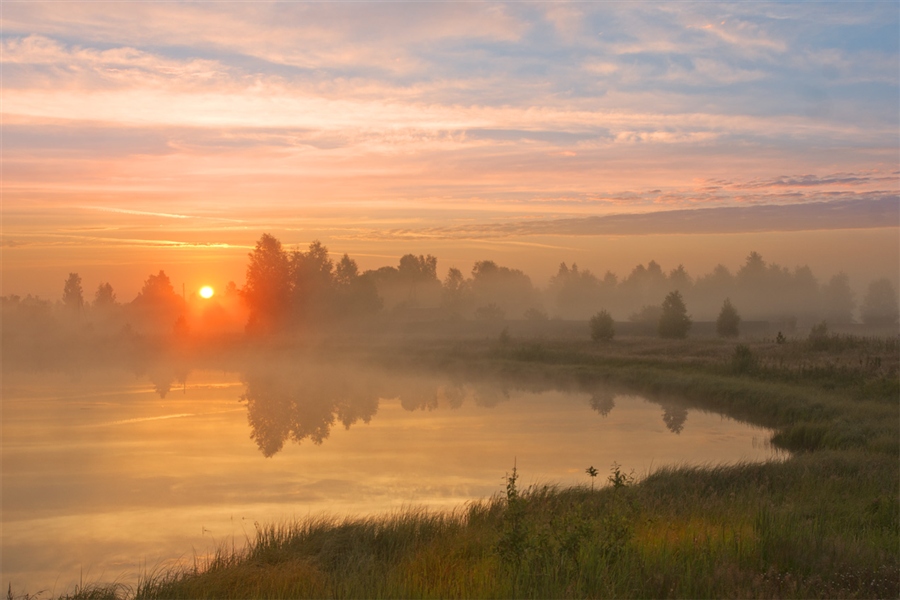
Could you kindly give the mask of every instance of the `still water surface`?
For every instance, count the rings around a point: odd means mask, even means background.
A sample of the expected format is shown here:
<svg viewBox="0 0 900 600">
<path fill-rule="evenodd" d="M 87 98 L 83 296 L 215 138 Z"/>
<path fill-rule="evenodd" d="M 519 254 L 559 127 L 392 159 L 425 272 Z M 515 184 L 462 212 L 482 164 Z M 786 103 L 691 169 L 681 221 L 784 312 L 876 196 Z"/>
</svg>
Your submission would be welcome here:
<svg viewBox="0 0 900 600">
<path fill-rule="evenodd" d="M 675 464 L 716 464 L 773 459 L 778 453 L 767 443 L 772 432 L 716 415 L 604 389 L 526 389 L 498 382 L 466 382 L 444 376 L 387 374 L 368 370 L 309 365 L 287 369 L 271 366 L 238 373 L 207 371 L 179 375 L 107 373 L 80 376 L 4 373 L 2 437 L 2 574 L 4 587 L 11 582 L 14 592 L 64 592 L 77 582 L 118 581 L 133 585 L 141 573 L 206 554 L 219 544 L 239 545 L 255 532 L 254 525 L 323 513 L 342 515 L 381 513 L 412 505 L 446 509 L 499 492 L 515 459 L 523 483 L 590 484 L 584 469 L 593 465 L 600 470 L 599 484 L 614 461 L 641 476 L 660 466 Z"/>
</svg>

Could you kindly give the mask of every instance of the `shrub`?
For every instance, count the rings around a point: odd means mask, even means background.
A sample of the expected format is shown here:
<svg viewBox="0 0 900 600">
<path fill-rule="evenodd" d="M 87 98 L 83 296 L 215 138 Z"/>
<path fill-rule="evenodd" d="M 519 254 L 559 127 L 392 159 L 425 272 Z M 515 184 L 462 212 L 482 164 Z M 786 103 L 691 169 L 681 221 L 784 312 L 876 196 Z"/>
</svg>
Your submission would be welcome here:
<svg viewBox="0 0 900 600">
<path fill-rule="evenodd" d="M 735 347 L 732 357 L 732 368 L 734 372 L 739 374 L 744 373 L 749 373 L 755 370 L 758 364 L 758 359 L 747 345 L 740 344 Z"/>
<path fill-rule="evenodd" d="M 607 341 L 612 339 L 615 335 L 614 324 L 613 320 L 609 312 L 605 310 L 601 310 L 591 318 L 589 322 L 591 337 L 593 341 Z"/>
</svg>

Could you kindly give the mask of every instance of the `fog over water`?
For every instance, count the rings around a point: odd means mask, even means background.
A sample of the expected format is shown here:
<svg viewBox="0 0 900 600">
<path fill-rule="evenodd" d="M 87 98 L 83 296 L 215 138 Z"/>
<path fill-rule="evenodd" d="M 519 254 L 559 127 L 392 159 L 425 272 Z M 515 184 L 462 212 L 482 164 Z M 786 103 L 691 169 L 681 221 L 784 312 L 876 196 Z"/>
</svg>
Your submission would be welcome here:
<svg viewBox="0 0 900 600">
<path fill-rule="evenodd" d="M 19 590 L 68 589 L 83 573 L 86 580 L 134 582 L 140 572 L 200 556 L 222 543 L 240 545 L 260 524 L 325 512 L 339 516 L 373 514 L 415 505 L 445 510 L 500 492 L 504 476 L 516 463 L 524 483 L 590 484 L 584 469 L 594 465 L 604 474 L 614 461 L 640 476 L 663 465 L 728 463 L 771 459 L 780 456 L 767 444 L 771 432 L 690 408 L 676 400 L 654 401 L 620 390 L 594 385 L 529 385 L 500 379 L 429 373 L 392 372 L 351 364 L 285 361 L 260 363 L 240 371 L 204 370 L 179 371 L 173 364 L 150 365 L 143 374 L 117 370 L 54 374 L 5 370 L 3 382 L 3 578 Z"/>
<path fill-rule="evenodd" d="M 737 270 L 722 266 L 700 277 L 650 261 L 621 278 L 563 263 L 546 287 L 536 286 L 525 272 L 488 259 L 438 278 L 438 259 L 430 254 L 405 254 L 394 265 L 363 271 L 351 256 L 333 257 L 322 243 L 287 249 L 276 237 L 263 233 L 247 257 L 245 278 L 210 292 L 180 290 L 163 269 L 148 275 L 135 298 L 119 298 L 113 281 L 88 289 L 76 271 L 60 282 L 60 298 L 2 297 L 3 578 L 22 591 L 67 590 L 80 580 L 133 582 L 149 569 L 192 560 L 227 542 L 240 546 L 260 524 L 325 512 L 341 516 L 374 514 L 415 505 L 447 510 L 500 492 L 504 475 L 516 464 L 524 484 L 589 485 L 585 470 L 592 465 L 603 474 L 614 462 L 640 476 L 662 466 L 721 464 L 784 458 L 768 445 L 772 432 L 700 410 L 703 399 L 654 396 L 600 384 L 598 379 L 553 376 L 526 367 L 555 352 L 614 352 L 620 343 L 638 354 L 660 343 L 677 355 L 695 338 L 712 363 L 730 360 L 735 344 L 747 340 L 769 343 L 831 333 L 897 334 L 898 292 L 889 278 L 874 279 L 859 298 L 842 272 L 823 279 L 806 267 L 785 268 L 752 251 Z M 594 316 L 606 315 L 607 334 L 595 335 Z M 510 358 L 523 368 L 511 375 L 501 367 Z"/>
</svg>

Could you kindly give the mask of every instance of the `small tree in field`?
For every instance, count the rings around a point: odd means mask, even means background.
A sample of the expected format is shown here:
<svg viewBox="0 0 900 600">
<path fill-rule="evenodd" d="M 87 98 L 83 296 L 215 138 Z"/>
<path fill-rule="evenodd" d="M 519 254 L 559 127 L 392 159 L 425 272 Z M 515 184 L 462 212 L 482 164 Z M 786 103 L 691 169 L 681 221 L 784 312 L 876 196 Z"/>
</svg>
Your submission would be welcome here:
<svg viewBox="0 0 900 600">
<path fill-rule="evenodd" d="M 607 341 L 612 339 L 615 333 L 613 320 L 610 314 L 607 310 L 602 310 L 590 319 L 589 323 L 592 341 Z"/>
<path fill-rule="evenodd" d="M 737 337 L 739 334 L 739 329 L 741 318 L 731 302 L 727 297 L 724 302 L 716 322 L 716 330 L 718 335 L 722 337 Z"/>
<path fill-rule="evenodd" d="M 687 315 L 686 307 L 679 291 L 673 291 L 667 295 L 662 304 L 662 313 L 659 320 L 658 330 L 661 337 L 668 338 L 685 338 L 692 324 L 691 318 Z"/>
</svg>

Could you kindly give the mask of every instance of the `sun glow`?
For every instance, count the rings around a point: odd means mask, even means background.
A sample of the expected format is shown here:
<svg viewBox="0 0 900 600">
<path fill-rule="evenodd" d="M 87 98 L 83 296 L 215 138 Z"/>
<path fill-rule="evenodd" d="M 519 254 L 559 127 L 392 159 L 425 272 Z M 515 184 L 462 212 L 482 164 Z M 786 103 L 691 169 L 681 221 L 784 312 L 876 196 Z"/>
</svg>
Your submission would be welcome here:
<svg viewBox="0 0 900 600">
<path fill-rule="evenodd" d="M 200 296 L 207 299 L 211 298 L 214 294 L 214 289 L 209 286 L 203 286 L 199 291 Z"/>
</svg>

